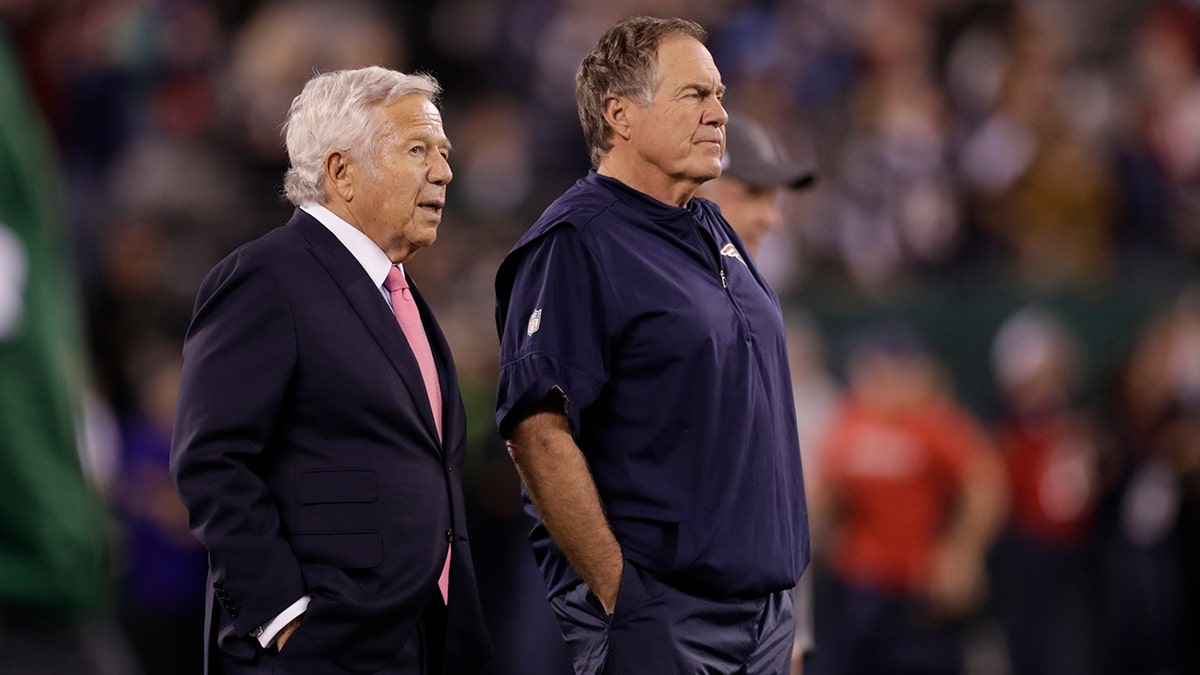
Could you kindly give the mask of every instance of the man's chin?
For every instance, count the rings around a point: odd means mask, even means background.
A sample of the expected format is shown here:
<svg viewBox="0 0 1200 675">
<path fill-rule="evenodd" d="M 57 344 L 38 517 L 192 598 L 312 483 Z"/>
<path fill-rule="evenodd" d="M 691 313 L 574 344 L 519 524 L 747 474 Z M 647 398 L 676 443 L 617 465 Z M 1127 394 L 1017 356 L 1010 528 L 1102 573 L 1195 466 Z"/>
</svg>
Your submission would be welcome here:
<svg viewBox="0 0 1200 675">
<path fill-rule="evenodd" d="M 415 243 L 421 248 L 424 248 L 432 245 L 437 241 L 438 233 L 436 226 L 435 227 L 431 227 L 423 231 Z"/>
<path fill-rule="evenodd" d="M 697 185 L 706 183 L 720 177 L 721 173 L 720 167 L 718 165 L 715 170 L 702 172 L 699 172 L 693 177 Z"/>
<path fill-rule="evenodd" d="M 720 177 L 722 173 L 721 161 L 717 158 L 709 162 L 707 162 L 697 171 L 698 177 L 701 182 L 706 182 Z"/>
</svg>

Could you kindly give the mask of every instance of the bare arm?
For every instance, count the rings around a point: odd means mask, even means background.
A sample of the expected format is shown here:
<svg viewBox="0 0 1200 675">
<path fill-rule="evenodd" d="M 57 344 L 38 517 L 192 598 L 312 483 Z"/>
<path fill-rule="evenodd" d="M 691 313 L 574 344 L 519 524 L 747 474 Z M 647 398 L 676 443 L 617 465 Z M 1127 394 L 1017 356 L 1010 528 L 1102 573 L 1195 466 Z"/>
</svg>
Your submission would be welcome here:
<svg viewBox="0 0 1200 675">
<path fill-rule="evenodd" d="M 935 552 L 933 576 L 930 589 L 931 598 L 935 606 L 944 616 L 953 617 L 959 616 L 970 610 L 980 600 L 986 589 L 985 568 L 985 557 L 1004 520 L 1007 508 L 1003 465 L 991 446 L 978 448 L 969 467 L 959 507 L 941 544 Z"/>
<path fill-rule="evenodd" d="M 796 627 L 793 644 L 791 663 L 791 675 L 802 675 L 805 657 L 814 650 L 815 638 L 814 632 L 813 575 L 810 567 L 803 575 L 794 590 L 794 610 Z"/>
<path fill-rule="evenodd" d="M 515 426 L 507 443 L 509 452 L 533 504 L 552 538 L 609 614 L 613 614 L 624 564 L 621 548 L 611 530 L 584 457 L 571 434 L 567 418 L 560 409 L 548 407 L 529 415 Z"/>
</svg>

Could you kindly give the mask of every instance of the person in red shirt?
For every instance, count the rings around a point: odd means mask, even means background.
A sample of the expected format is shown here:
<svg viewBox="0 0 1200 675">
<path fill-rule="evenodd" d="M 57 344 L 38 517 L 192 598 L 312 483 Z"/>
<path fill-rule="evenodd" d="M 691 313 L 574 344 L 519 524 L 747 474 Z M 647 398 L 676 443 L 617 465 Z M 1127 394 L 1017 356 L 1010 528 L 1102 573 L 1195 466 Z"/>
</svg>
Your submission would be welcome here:
<svg viewBox="0 0 1200 675">
<path fill-rule="evenodd" d="M 855 345 L 848 358 L 849 390 L 821 451 L 821 473 L 814 490 L 812 516 L 819 548 L 827 551 L 831 594 L 816 627 L 821 651 L 811 670 L 818 673 L 961 673 L 961 646 L 955 623 L 979 603 L 986 587 L 984 559 L 1004 514 L 1003 470 L 992 444 L 978 422 L 946 393 L 935 361 L 911 326 L 890 322 L 870 329 Z"/>
<path fill-rule="evenodd" d="M 1080 344 L 1063 320 L 1043 309 L 1028 306 L 1013 314 L 998 330 L 992 346 L 992 364 L 1005 413 L 997 426 L 997 438 L 1007 469 L 1011 508 L 1005 531 L 996 548 L 997 608 L 1004 627 L 1013 672 L 1035 675 L 1094 671 L 1084 639 L 1088 622 L 1086 584 L 1095 567 L 1089 548 L 1100 485 L 1101 433 L 1091 416 L 1075 399 L 1082 353 Z"/>
</svg>

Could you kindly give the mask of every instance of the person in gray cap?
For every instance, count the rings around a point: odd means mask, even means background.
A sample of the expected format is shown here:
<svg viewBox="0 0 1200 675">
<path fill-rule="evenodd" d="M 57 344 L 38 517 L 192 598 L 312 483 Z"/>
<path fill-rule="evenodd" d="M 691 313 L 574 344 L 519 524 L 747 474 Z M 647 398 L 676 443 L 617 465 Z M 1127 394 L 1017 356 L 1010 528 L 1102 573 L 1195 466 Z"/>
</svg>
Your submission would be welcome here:
<svg viewBox="0 0 1200 675">
<path fill-rule="evenodd" d="M 700 186 L 696 194 L 717 203 L 726 219 L 741 238 L 752 256 L 757 256 L 763 235 L 782 224 L 782 216 L 779 206 L 779 196 L 784 189 L 807 189 L 815 183 L 817 175 L 813 167 L 806 163 L 790 159 L 782 153 L 778 144 L 764 128 L 748 117 L 731 116 L 725 126 L 726 146 L 721 176 Z"/>
</svg>

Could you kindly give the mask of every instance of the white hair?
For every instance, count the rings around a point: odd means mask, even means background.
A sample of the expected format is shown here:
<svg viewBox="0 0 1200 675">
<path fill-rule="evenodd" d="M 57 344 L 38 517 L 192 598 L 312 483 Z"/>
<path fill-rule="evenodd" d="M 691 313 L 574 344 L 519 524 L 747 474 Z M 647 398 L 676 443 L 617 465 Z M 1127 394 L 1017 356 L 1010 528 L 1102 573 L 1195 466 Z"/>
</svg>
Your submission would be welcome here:
<svg viewBox="0 0 1200 675">
<path fill-rule="evenodd" d="M 433 77 L 423 74 L 407 74 L 377 66 L 350 70 L 341 70 L 320 74 L 310 80 L 292 102 L 283 128 L 290 165 L 284 179 L 284 194 L 296 206 L 308 202 L 324 202 L 327 196 L 323 187 L 324 163 L 327 152 L 341 149 L 357 161 L 372 164 L 389 124 L 385 116 L 373 114 L 375 108 L 388 105 L 409 94 L 421 94 L 436 105 L 442 89 Z"/>
</svg>

